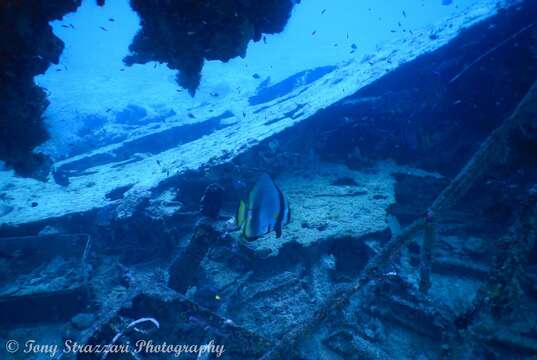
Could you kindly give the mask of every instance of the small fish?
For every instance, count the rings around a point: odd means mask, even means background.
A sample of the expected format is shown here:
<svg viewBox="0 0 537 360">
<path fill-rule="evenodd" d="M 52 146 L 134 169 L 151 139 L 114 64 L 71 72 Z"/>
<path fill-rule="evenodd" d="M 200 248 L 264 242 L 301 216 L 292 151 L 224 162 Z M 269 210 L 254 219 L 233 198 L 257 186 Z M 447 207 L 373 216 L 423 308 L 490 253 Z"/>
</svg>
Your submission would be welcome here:
<svg viewBox="0 0 537 360">
<path fill-rule="evenodd" d="M 407 17 L 407 15 L 405 11 L 406 10 L 402 10 L 402 13 L 405 18 Z"/>
<path fill-rule="evenodd" d="M 324 9 L 321 11 L 321 15 L 325 13 L 326 11 L 326 9 Z"/>
<path fill-rule="evenodd" d="M 310 34 L 313 36 L 318 32 L 315 30 Z"/>
<path fill-rule="evenodd" d="M 441 4 L 445 6 L 451 5 L 453 2 L 453 0 L 442 0 Z"/>
<path fill-rule="evenodd" d="M 401 22 L 398 22 L 398 26 L 401 27 L 402 26 Z"/>
<path fill-rule="evenodd" d="M 113 18 L 109 18 L 108 21 L 113 22 L 116 20 Z"/>
<path fill-rule="evenodd" d="M 75 29 L 74 25 L 71 23 L 68 25 L 73 29 Z"/>
<path fill-rule="evenodd" d="M 100 29 L 106 32 L 107 31 L 108 31 L 105 27 L 101 26 L 99 26 Z"/>
<path fill-rule="evenodd" d="M 263 36 L 263 41 L 266 45 L 267 42 L 267 40 L 266 36 Z"/>
<path fill-rule="evenodd" d="M 251 76 L 255 79 L 260 79 L 260 75 L 256 73 L 255 73 Z"/>
<path fill-rule="evenodd" d="M 357 49 L 357 45 L 353 43 L 351 46 L 352 49 L 355 50 Z"/>
<path fill-rule="evenodd" d="M 283 226 L 290 222 L 290 212 L 289 203 L 286 197 L 268 174 L 261 175 L 252 189 L 249 193 L 247 201 L 241 200 L 236 215 L 236 224 L 241 230 L 243 237 L 249 240 L 254 240 L 275 230 L 277 238 L 281 237 Z"/>
<path fill-rule="evenodd" d="M 210 95 L 214 97 L 218 97 L 220 95 L 216 92 L 211 92 Z"/>
<path fill-rule="evenodd" d="M 69 26 L 65 25 L 62 24 L 61 27 L 65 28 L 69 28 Z"/>
<path fill-rule="evenodd" d="M 194 120 L 195 116 L 191 113 L 188 113 L 188 117 L 191 118 L 193 118 Z"/>
<path fill-rule="evenodd" d="M 120 71 L 124 71 L 126 69 L 122 68 L 121 67 Z"/>
</svg>

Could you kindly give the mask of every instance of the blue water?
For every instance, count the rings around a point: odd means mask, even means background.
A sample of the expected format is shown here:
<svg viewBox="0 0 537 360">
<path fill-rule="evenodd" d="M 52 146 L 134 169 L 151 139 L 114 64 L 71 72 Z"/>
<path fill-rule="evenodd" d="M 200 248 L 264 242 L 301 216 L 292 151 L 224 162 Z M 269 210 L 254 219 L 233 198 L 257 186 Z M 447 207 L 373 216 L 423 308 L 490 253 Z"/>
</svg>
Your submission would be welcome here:
<svg viewBox="0 0 537 360">
<path fill-rule="evenodd" d="M 121 60 L 128 54 L 128 47 L 139 28 L 139 19 L 126 0 L 107 2 L 104 7 L 98 7 L 93 0 L 85 0 L 77 11 L 52 24 L 55 34 L 66 43 L 58 65 L 51 66 L 44 75 L 36 77 L 36 83 L 47 89 L 51 103 L 45 115 L 52 135 L 51 145 L 42 149 L 57 158 L 67 144 L 79 141 L 71 135 L 84 127 L 85 118 L 91 115 L 120 111 L 131 105 L 157 109 L 152 112 L 157 116 L 170 110 L 180 113 L 199 105 L 240 101 L 251 96 L 263 81 L 275 84 L 299 72 L 323 66 L 334 66 L 354 58 L 358 59 L 367 54 L 373 54 L 385 44 L 407 35 L 409 31 L 428 27 L 472 4 L 471 0 L 460 0 L 450 6 L 444 6 L 440 1 L 418 1 L 390 2 L 343 0 L 331 3 L 320 0 L 305 1 L 295 6 L 288 24 L 282 33 L 266 36 L 266 41 L 250 42 L 246 57 L 233 59 L 226 63 L 215 61 L 206 62 L 202 75 L 202 81 L 194 99 L 175 84 L 176 71 L 168 68 L 165 64 L 151 63 L 126 67 Z M 216 98 L 210 94 L 220 95 Z"/>
</svg>

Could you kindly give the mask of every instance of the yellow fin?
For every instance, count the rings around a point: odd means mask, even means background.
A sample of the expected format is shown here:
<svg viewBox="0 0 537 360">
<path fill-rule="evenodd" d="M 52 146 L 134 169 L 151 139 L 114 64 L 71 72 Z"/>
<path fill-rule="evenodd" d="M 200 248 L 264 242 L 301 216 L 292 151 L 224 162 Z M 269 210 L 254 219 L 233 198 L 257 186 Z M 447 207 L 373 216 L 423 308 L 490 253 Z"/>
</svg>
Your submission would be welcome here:
<svg viewBox="0 0 537 360">
<path fill-rule="evenodd" d="M 241 200 L 237 211 L 236 218 L 236 223 L 238 227 L 242 227 L 246 219 L 246 206 L 243 200 Z"/>
</svg>

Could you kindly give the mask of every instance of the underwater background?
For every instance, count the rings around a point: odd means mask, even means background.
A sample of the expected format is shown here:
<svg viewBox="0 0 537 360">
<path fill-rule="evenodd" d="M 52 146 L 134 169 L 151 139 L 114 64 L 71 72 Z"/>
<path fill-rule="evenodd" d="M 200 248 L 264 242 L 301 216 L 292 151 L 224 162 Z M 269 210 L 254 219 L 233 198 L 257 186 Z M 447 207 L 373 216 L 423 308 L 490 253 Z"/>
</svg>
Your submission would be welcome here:
<svg viewBox="0 0 537 360">
<path fill-rule="evenodd" d="M 322 0 L 4 0 L 0 2 L 0 286 L 0 359 L 345 359 L 536 359 L 537 353 L 537 3 L 533 0 L 340 0 L 329 2 Z"/>
</svg>

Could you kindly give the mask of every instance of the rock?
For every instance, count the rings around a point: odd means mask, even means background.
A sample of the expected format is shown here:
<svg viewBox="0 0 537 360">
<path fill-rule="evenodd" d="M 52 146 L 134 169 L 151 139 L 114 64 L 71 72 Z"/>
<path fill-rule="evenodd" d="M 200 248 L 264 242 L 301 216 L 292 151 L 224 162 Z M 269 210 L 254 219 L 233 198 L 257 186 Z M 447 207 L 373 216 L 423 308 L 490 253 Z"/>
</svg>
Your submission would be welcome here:
<svg viewBox="0 0 537 360">
<path fill-rule="evenodd" d="M 87 329 L 95 323 L 96 319 L 95 315 L 91 313 L 80 313 L 76 315 L 71 319 L 71 325 L 76 329 L 81 331 Z"/>
</svg>

